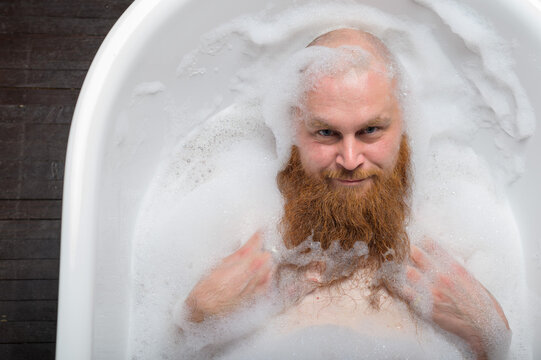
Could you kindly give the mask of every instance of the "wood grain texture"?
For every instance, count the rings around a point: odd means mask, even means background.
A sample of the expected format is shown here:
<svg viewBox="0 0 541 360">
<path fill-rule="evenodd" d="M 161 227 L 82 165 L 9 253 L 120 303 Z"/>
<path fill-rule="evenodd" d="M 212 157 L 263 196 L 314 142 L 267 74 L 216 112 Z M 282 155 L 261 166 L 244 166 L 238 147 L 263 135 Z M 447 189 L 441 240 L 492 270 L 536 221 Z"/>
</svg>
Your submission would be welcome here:
<svg viewBox="0 0 541 360">
<path fill-rule="evenodd" d="M 116 20 L 132 2 L 132 0 L 53 0 L 46 1 L 40 0 L 21 0 L 17 1 L 5 0 L 0 2 L 0 14 L 19 17 L 26 16 L 53 17 L 75 17 L 79 19 L 96 18 L 112 19 Z"/>
<path fill-rule="evenodd" d="M 57 316 L 57 304 L 56 300 L 32 300 L 28 301 L 0 301 L 0 322 L 27 321 L 55 321 Z"/>
<path fill-rule="evenodd" d="M 49 342 L 54 342 L 56 337 L 55 328 L 57 324 L 53 321 L 24 321 L 20 322 L 0 322 L 0 343 L 16 343 Z"/>
<path fill-rule="evenodd" d="M 55 343 L 27 343 L 25 344 L 0 344 L 0 358 L 3 359 L 15 360 L 46 359 L 54 359 L 55 351 Z"/>
<path fill-rule="evenodd" d="M 63 190 L 62 188 L 63 184 L 62 180 L 34 180 L 36 179 L 25 180 L 22 184 L 20 180 L 14 179 L 6 179 L 8 180 L 3 180 L 0 189 L 0 199 L 7 199 L 11 200 L 16 199 L 61 199 Z"/>
<path fill-rule="evenodd" d="M 25 279 L 30 280 L 54 280 L 58 279 L 59 265 L 59 260 L 53 259 L 21 259 L 17 260 L 0 260 L 0 279 L 10 279 L 21 280 Z"/>
<path fill-rule="evenodd" d="M 17 301 L 40 300 L 58 300 L 58 280 L 0 280 L 0 297 L 0 301 Z"/>
<path fill-rule="evenodd" d="M 0 68 L 9 69 L 59 70 L 87 70 L 94 56 L 103 40 L 104 36 L 74 36 L 68 37 L 59 35 L 37 34 L 14 34 L 12 35 L 0 34 Z"/>
<path fill-rule="evenodd" d="M 9 260 L 26 260 L 30 259 L 43 260 L 58 260 L 60 252 L 60 240 L 56 240 L 46 239 L 42 240 L 38 239 L 33 240 L 23 239 L 18 239 L 16 240 L 0 240 L 0 260 L 4 261 Z"/>
<path fill-rule="evenodd" d="M 43 220 L 0 220 L 0 240 L 35 239 L 59 239 L 60 235 L 60 220 Z"/>
<path fill-rule="evenodd" d="M 33 104 L 72 104 L 76 102 L 79 93 L 79 89 L 64 89 L 42 88 L 30 88 L 26 89 L 18 88 L 12 88 L 8 87 L 6 88 L 0 88 L 0 97 L 4 105 Z"/>
<path fill-rule="evenodd" d="M 41 219 L 46 220 L 59 220 L 61 216 L 61 200 L 0 200 L 0 219 L 5 220 L 37 220 Z"/>
<path fill-rule="evenodd" d="M 52 239 L 38 240 L 18 239 L 16 240 L 0 240 L 0 260 L 10 260 L 33 259 L 59 259 L 60 249 L 60 240 L 50 240 Z"/>
<path fill-rule="evenodd" d="M 0 15 L 0 33 L 7 34 L 40 34 L 63 35 L 71 36 L 76 35 L 88 35 L 105 36 L 116 21 L 115 19 L 99 18 L 81 18 L 59 17 L 29 16 L 14 17 L 7 15 Z"/>
<path fill-rule="evenodd" d="M 6 87 L 45 88 L 80 89 L 84 80 L 86 73 L 84 70 L 44 70 L 22 69 L 0 69 L 0 79 L 2 79 L 2 85 Z"/>
<path fill-rule="evenodd" d="M 3 123 L 53 123 L 70 124 L 74 112 L 75 104 L 0 104 L 0 118 Z"/>
</svg>

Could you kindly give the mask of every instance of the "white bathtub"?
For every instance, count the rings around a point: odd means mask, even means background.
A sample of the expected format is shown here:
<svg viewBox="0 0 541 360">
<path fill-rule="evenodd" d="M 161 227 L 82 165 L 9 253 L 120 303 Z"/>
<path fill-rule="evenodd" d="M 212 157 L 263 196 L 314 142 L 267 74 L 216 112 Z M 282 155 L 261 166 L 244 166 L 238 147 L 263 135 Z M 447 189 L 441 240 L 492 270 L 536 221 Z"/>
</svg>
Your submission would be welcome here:
<svg viewBox="0 0 541 360">
<path fill-rule="evenodd" d="M 157 108 L 129 119 L 123 118 L 122 111 L 130 104 L 133 88 L 139 83 L 167 78 L 174 71 L 183 55 L 197 46 L 198 36 L 241 14 L 258 12 L 267 1 L 239 0 L 227 2 L 212 0 L 136 0 L 117 23 L 102 45 L 88 73 L 78 101 L 71 128 L 65 173 L 57 343 L 56 359 L 122 359 L 127 357 L 130 294 L 131 242 L 139 205 L 152 176 L 163 147 L 163 139 L 168 128 Z M 541 33 L 541 4 L 536 0 L 463 0 L 492 22 L 501 36 L 518 44 L 513 51 L 517 67 L 517 74 L 531 101 L 537 115 L 541 114 Z M 528 142 L 527 164 L 524 175 L 508 188 L 508 194 L 523 240 L 528 286 L 541 297 L 541 261 L 540 255 L 541 171 L 541 137 L 538 131 Z M 414 14 L 418 6 L 407 0 L 357 0 L 393 12 Z M 538 341 L 533 345 L 535 358 L 541 358 L 541 345 Z M 541 339 L 541 326 L 537 324 L 533 338 Z M 276 4 L 283 6 L 292 1 L 278 0 Z M 204 91 L 203 84 L 201 88 L 191 88 L 192 92 Z M 537 323 L 541 324 L 541 317 L 537 314 Z"/>
</svg>

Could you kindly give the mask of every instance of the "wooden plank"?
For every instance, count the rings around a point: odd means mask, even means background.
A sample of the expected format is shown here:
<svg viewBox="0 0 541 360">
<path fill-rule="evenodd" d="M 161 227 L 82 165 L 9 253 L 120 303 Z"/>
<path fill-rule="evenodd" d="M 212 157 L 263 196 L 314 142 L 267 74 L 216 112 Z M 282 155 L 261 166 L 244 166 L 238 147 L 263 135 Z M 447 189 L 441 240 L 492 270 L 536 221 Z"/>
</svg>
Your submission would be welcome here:
<svg viewBox="0 0 541 360">
<path fill-rule="evenodd" d="M 67 147 L 67 134 L 65 141 L 53 141 L 49 142 L 39 141 L 28 141 L 22 142 L 23 146 L 23 150 L 21 155 L 17 158 L 25 159 L 40 160 L 61 160 L 65 159 L 66 155 Z M 14 146 L 14 153 L 16 149 Z"/>
<path fill-rule="evenodd" d="M 66 35 L 70 36 L 77 35 L 84 35 L 105 36 L 114 24 L 117 19 L 83 18 L 55 17 L 45 17 L 40 15 L 36 16 L 14 16 L 0 15 L 0 33 L 7 34 L 38 34 L 61 35 Z"/>
<path fill-rule="evenodd" d="M 103 36 L 75 36 L 69 37 L 65 36 L 41 34 L 18 34 L 12 35 L 0 34 L 0 68 L 9 69 L 73 70 L 87 70 L 96 52 L 103 41 Z"/>
<path fill-rule="evenodd" d="M 29 260 L 0 260 L 0 279 L 5 280 L 32 280 L 36 279 L 41 280 L 45 280 L 58 279 L 59 273 L 59 260 L 55 259 L 33 259 Z"/>
<path fill-rule="evenodd" d="M 5 200 L 28 199 L 62 199 L 63 185 L 63 180 L 25 180 L 22 184 L 20 180 L 8 179 L 0 181 L 0 199 Z"/>
<path fill-rule="evenodd" d="M 0 123 L 0 160 L 16 159 L 21 157 L 23 152 L 24 144 L 24 124 Z"/>
<path fill-rule="evenodd" d="M 79 94 L 80 89 L 62 89 L 40 88 L 12 88 L 9 87 L 5 88 L 0 88 L 0 98 L 1 103 L 6 105 L 9 104 L 13 105 L 24 104 L 75 104 Z"/>
<path fill-rule="evenodd" d="M 10 69 L 0 69 L 0 86 L 5 87 L 36 87 L 80 89 L 84 80 L 86 74 L 86 70 L 32 70 Z"/>
<path fill-rule="evenodd" d="M 5 160 L 21 158 L 22 156 L 24 146 L 24 142 L 0 142 L 0 160 Z"/>
<path fill-rule="evenodd" d="M 21 161 L 23 180 L 62 180 L 64 175 L 64 160 L 58 160 L 25 160 Z"/>
<path fill-rule="evenodd" d="M 54 300 L 58 299 L 58 280 L 0 280 L 0 296 L 0 300 L 5 301 L 41 300 Z"/>
<path fill-rule="evenodd" d="M 64 160 L 66 155 L 67 145 L 70 127 L 68 124 L 24 124 L 25 134 L 23 150 L 20 158 L 27 160 Z"/>
<path fill-rule="evenodd" d="M 0 220 L 0 240 L 13 240 L 22 239 L 29 240 L 33 239 L 38 240 L 43 240 L 47 239 L 52 240 L 56 240 L 60 238 L 60 229 L 61 227 L 60 220 Z"/>
<path fill-rule="evenodd" d="M 7 343 L 12 343 L 45 342 L 54 342 L 56 339 L 56 321 L 28 321 L 24 322 L 0 322 L 0 343 L 6 344 Z"/>
<path fill-rule="evenodd" d="M 53 200 L 62 198 L 62 193 L 64 170 L 64 160 L 0 160 L 0 199 L 6 200 L 27 199 L 49 199 Z"/>
<path fill-rule="evenodd" d="M 54 360 L 55 356 L 55 343 L 34 343 L 30 344 L 0 344 L 0 358 L 6 360 L 27 360 L 31 359 L 48 360 Z"/>
<path fill-rule="evenodd" d="M 51 220 L 49 219 L 59 220 L 61 217 L 62 204 L 61 200 L 0 200 L 0 220 L 25 220 L 44 219 Z"/>
<path fill-rule="evenodd" d="M 35 180 L 62 180 L 63 178 L 64 160 L 2 160 L 0 163 L 0 182 L 2 179 Z"/>
<path fill-rule="evenodd" d="M 20 0 L 16 1 L 10 0 L 0 1 L 0 15 L 15 16 L 71 17 L 84 18 L 94 18 L 117 19 L 134 0 L 94 0 L 90 1 L 86 0 L 77 0 L 65 1 L 51 0 L 47 1 L 39 0 Z"/>
<path fill-rule="evenodd" d="M 0 142 L 17 142 L 23 140 L 24 127 L 22 124 L 4 123 L 0 122 Z"/>
<path fill-rule="evenodd" d="M 23 161 L 0 160 L 0 177 L 1 181 L 5 179 L 18 179 L 22 177 L 21 172 L 23 168 Z M 1 186 L 0 189 L 1 192 Z"/>
<path fill-rule="evenodd" d="M 70 124 L 29 124 L 24 124 L 25 140 L 29 142 L 60 142 L 65 144 L 67 142 L 70 128 Z"/>
<path fill-rule="evenodd" d="M 0 301 L 0 321 L 9 321 L 7 322 L 16 321 L 56 321 L 57 317 L 57 300 L 38 300 L 36 301 Z"/>
<path fill-rule="evenodd" d="M 0 240 L 0 260 L 29 259 L 59 259 L 60 251 L 60 239 L 50 240 L 33 240 L 19 239 L 17 240 Z"/>
<path fill-rule="evenodd" d="M 8 105 L 0 104 L 0 118 L 2 122 L 7 123 L 57 123 L 70 124 L 73 116 L 75 104 L 39 104 L 17 105 Z"/>
</svg>

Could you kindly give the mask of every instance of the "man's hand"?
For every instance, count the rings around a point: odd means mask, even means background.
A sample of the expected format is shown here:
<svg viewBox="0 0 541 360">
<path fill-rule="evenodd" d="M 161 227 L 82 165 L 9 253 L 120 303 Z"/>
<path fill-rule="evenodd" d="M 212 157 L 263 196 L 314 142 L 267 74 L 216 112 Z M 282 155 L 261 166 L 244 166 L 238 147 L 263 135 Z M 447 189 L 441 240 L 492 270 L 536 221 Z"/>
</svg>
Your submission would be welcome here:
<svg viewBox="0 0 541 360">
<path fill-rule="evenodd" d="M 412 245 L 410 254 L 411 266 L 407 266 L 406 273 L 406 285 L 399 291 L 399 295 L 416 311 L 422 314 L 421 306 L 423 294 L 427 295 L 432 298 L 432 309 L 431 314 L 423 314 L 443 329 L 460 337 L 468 343 L 476 355 L 478 359 L 487 359 L 490 352 L 497 351 L 507 351 L 511 335 L 510 328 L 502 308 L 490 292 L 444 250 L 433 241 L 426 240 L 422 249 Z M 504 349 L 491 349 L 500 346 L 507 347 Z"/>
<path fill-rule="evenodd" d="M 209 316 L 221 316 L 233 312 L 242 303 L 250 301 L 267 290 L 272 274 L 273 267 L 270 252 L 263 251 L 261 237 L 256 232 L 245 245 L 225 259 L 194 287 L 185 302 L 188 312 L 188 320 L 194 322 L 201 322 Z"/>
</svg>

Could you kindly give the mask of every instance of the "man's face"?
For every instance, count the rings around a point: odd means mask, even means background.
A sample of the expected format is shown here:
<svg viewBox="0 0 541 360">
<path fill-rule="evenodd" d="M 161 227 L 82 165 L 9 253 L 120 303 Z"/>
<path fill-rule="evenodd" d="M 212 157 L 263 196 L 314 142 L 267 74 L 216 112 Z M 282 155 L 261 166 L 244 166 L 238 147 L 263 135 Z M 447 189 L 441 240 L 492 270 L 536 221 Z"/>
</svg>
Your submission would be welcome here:
<svg viewBox="0 0 541 360">
<path fill-rule="evenodd" d="M 298 111 L 297 132 L 297 144 L 302 165 L 307 175 L 327 180 L 334 187 L 356 187 L 364 192 L 373 184 L 373 174 L 390 174 L 396 163 L 400 146 L 402 131 L 402 121 L 400 107 L 395 95 L 392 83 L 382 72 L 371 70 L 362 72 L 351 70 L 335 77 L 325 76 L 317 80 L 315 88 L 307 92 L 303 110 Z"/>
</svg>

